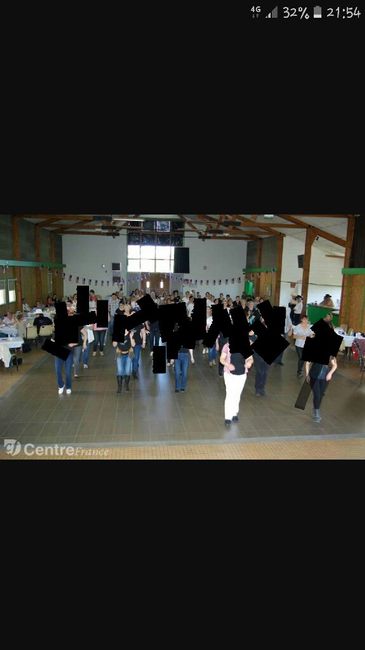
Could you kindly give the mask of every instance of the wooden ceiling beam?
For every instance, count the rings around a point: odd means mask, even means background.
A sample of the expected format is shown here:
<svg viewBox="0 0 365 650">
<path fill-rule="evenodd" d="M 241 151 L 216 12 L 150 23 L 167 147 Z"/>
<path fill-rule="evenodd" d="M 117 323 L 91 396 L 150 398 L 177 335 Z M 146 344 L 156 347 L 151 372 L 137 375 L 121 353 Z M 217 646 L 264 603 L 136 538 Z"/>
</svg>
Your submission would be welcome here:
<svg viewBox="0 0 365 650">
<path fill-rule="evenodd" d="M 285 234 L 281 233 L 279 233 L 270 227 L 265 224 L 262 224 L 258 222 L 254 221 L 251 220 L 246 217 L 244 217 L 241 215 L 226 215 L 228 216 L 232 216 L 236 219 L 241 221 L 247 225 L 249 225 L 261 229 L 259 230 L 264 230 L 269 233 L 273 236 L 278 237 L 285 237 Z"/>
<path fill-rule="evenodd" d="M 340 246 L 346 247 L 347 241 L 333 234 L 323 230 L 311 224 L 307 224 L 294 217 L 290 215 L 279 215 L 283 218 L 286 219 L 290 222 L 297 224 L 302 224 L 302 227 L 307 228 L 305 229 L 311 228 L 315 229 L 316 235 L 335 243 Z"/>
</svg>

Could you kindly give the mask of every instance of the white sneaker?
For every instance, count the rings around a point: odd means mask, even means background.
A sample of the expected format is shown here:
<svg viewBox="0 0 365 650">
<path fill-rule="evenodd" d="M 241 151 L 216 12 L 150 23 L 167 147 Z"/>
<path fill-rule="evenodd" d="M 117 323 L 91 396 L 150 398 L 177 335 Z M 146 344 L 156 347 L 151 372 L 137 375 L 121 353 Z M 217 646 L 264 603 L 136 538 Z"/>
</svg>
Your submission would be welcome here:
<svg viewBox="0 0 365 650">
<path fill-rule="evenodd" d="M 88 369 L 88 365 L 86 364 L 84 364 L 83 367 L 84 369 Z"/>
<path fill-rule="evenodd" d="M 92 354 L 93 357 L 95 357 L 97 353 L 96 352 L 95 350 Z"/>
<path fill-rule="evenodd" d="M 65 387 L 63 386 L 62 388 L 58 388 L 58 393 L 59 395 L 63 394 L 64 390 Z"/>
<path fill-rule="evenodd" d="M 78 374 L 74 374 L 74 378 L 79 378 L 79 375 Z"/>
<path fill-rule="evenodd" d="M 70 395 L 72 391 L 70 390 L 72 389 L 67 389 L 66 392 L 66 394 Z"/>
<path fill-rule="evenodd" d="M 150 352 L 150 356 L 152 359 L 153 355 L 153 351 Z"/>
<path fill-rule="evenodd" d="M 100 351 L 100 356 L 104 357 L 102 356 L 104 356 L 104 352 L 102 351 Z"/>
</svg>

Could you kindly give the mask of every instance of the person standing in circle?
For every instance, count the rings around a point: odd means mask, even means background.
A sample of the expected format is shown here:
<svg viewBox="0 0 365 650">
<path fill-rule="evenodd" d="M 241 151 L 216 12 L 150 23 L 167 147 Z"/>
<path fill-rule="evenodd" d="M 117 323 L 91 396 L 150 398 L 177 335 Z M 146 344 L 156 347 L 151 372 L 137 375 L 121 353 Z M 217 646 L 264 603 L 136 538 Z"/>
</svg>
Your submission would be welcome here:
<svg viewBox="0 0 365 650">
<path fill-rule="evenodd" d="M 178 357 L 175 361 L 174 365 L 175 375 L 175 392 L 184 392 L 186 388 L 189 363 L 190 352 L 188 348 L 181 346 L 178 352 Z"/>
<path fill-rule="evenodd" d="M 125 379 L 125 389 L 128 393 L 130 378 L 132 371 L 132 351 L 135 346 L 135 342 L 133 338 L 132 333 L 127 330 L 125 330 L 124 340 L 120 342 L 113 341 L 112 344 L 116 351 L 117 381 L 118 388 L 116 392 L 121 394 L 123 378 Z"/>
<path fill-rule="evenodd" d="M 320 406 L 328 384 L 337 368 L 337 361 L 335 357 L 331 356 L 328 364 L 322 364 L 314 362 L 305 362 L 306 381 L 310 384 L 313 394 L 313 412 L 312 416 L 314 421 L 318 423 L 321 421 Z"/>
<path fill-rule="evenodd" d="M 246 382 L 248 369 L 252 367 L 253 363 L 253 357 L 252 355 L 246 359 L 241 352 L 231 353 L 228 342 L 223 346 L 220 361 L 224 368 L 224 380 L 226 388 L 226 395 L 224 407 L 225 417 L 224 424 L 229 427 L 232 422 L 238 422 L 239 407 L 241 395 Z"/>
</svg>

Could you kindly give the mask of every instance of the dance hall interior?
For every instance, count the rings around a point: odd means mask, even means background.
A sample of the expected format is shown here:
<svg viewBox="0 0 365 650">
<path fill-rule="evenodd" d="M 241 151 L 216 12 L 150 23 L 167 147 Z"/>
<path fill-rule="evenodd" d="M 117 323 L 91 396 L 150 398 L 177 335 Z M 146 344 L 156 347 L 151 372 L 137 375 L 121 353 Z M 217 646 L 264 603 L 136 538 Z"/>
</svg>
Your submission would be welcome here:
<svg viewBox="0 0 365 650">
<path fill-rule="evenodd" d="M 365 459 L 365 216 L 354 214 L 106 214 L 36 212 L 0 215 L 0 460 L 240 460 Z"/>
</svg>

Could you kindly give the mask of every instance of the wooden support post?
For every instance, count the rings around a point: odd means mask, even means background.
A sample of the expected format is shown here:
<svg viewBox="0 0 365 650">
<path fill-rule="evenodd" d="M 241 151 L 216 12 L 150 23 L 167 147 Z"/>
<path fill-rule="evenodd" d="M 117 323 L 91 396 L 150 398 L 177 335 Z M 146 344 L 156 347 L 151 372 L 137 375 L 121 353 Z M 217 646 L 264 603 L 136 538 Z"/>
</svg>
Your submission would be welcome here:
<svg viewBox="0 0 365 650">
<path fill-rule="evenodd" d="M 19 225 L 19 220 L 13 217 L 12 220 L 12 228 L 13 250 L 13 256 L 15 260 L 20 260 L 20 246 Z M 14 267 L 14 272 L 16 279 L 16 309 L 21 311 L 22 305 L 22 290 L 21 267 Z"/>
<path fill-rule="evenodd" d="M 257 241 L 256 262 L 256 268 L 261 268 L 262 256 L 263 243 L 263 239 L 261 238 Z M 254 274 L 253 277 L 254 286 L 254 290 L 255 296 L 260 295 L 261 285 L 261 273 L 259 278 L 258 274 Z"/>
<path fill-rule="evenodd" d="M 304 257 L 303 271 L 302 282 L 302 293 L 304 309 L 307 310 L 307 302 L 309 281 L 311 254 L 312 245 L 315 239 L 316 235 L 315 227 L 309 226 L 306 231 L 306 235 Z"/>
<path fill-rule="evenodd" d="M 340 308 L 340 324 L 345 324 L 349 326 L 348 320 L 349 314 L 349 305 L 351 298 L 351 287 L 352 275 L 342 275 L 342 282 L 341 303 Z M 349 268 L 353 243 L 355 227 L 355 217 L 348 217 L 347 232 L 345 253 L 344 268 Z"/>
<path fill-rule="evenodd" d="M 277 239 L 277 261 L 276 265 L 277 269 L 276 272 L 275 285 L 275 289 L 273 297 L 273 305 L 279 305 L 280 303 L 281 276 L 282 272 L 282 268 L 283 246 L 283 237 L 280 235 Z"/>
</svg>

